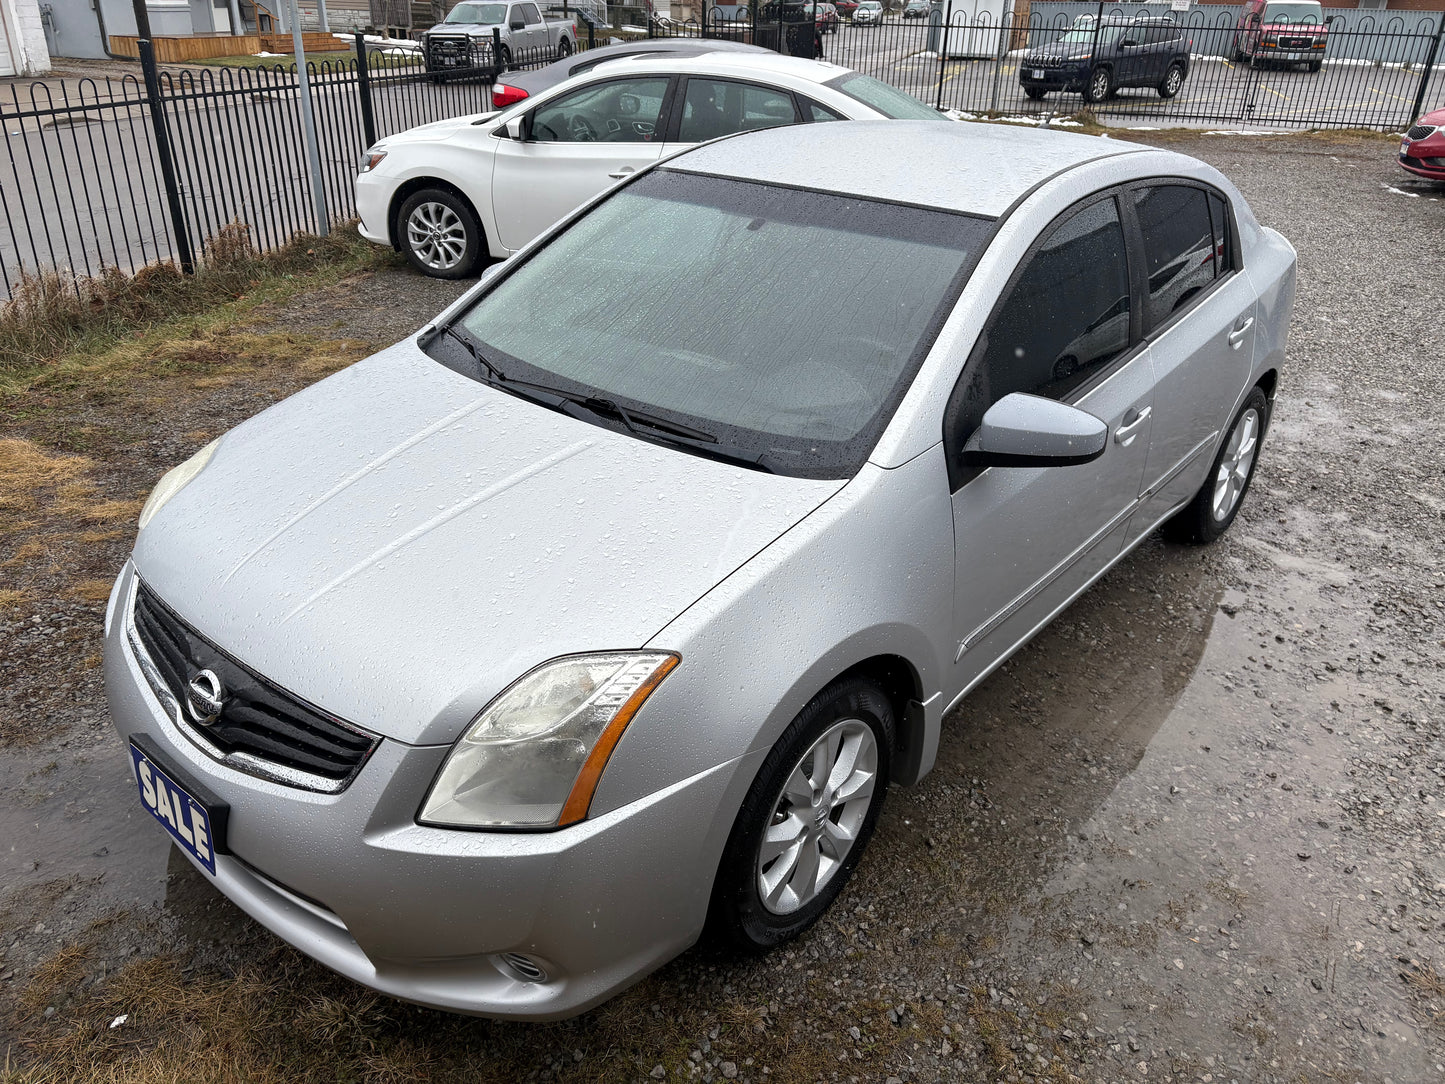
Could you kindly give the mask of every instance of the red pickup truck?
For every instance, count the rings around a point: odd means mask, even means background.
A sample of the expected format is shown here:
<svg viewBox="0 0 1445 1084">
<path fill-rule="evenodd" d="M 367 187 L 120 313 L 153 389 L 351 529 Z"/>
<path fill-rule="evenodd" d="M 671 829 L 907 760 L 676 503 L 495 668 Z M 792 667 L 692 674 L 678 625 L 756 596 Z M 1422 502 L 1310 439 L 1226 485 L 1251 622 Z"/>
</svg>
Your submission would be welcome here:
<svg viewBox="0 0 1445 1084">
<path fill-rule="evenodd" d="M 1285 65 L 1304 64 L 1309 72 L 1318 72 L 1321 68 L 1327 45 L 1328 27 L 1318 0 L 1245 0 L 1235 32 L 1233 49 L 1235 62 L 1246 61 L 1259 65 L 1274 63 Z"/>
</svg>

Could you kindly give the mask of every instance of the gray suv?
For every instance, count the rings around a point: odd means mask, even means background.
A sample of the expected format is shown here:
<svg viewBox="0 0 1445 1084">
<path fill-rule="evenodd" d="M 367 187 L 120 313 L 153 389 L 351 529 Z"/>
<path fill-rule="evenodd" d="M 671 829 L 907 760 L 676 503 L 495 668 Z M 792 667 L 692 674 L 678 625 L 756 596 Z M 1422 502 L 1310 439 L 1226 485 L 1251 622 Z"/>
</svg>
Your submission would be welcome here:
<svg viewBox="0 0 1445 1084">
<path fill-rule="evenodd" d="M 1133 20 L 1105 19 L 1100 25 L 1075 26 L 1057 40 L 1028 51 L 1020 64 L 1019 80 L 1028 98 L 1041 99 L 1050 91 L 1079 91 L 1087 102 L 1104 101 L 1120 87 L 1154 87 L 1162 98 L 1172 98 L 1179 92 L 1188 73 L 1190 41 L 1178 25 L 1166 18 L 1142 18 Z"/>
</svg>

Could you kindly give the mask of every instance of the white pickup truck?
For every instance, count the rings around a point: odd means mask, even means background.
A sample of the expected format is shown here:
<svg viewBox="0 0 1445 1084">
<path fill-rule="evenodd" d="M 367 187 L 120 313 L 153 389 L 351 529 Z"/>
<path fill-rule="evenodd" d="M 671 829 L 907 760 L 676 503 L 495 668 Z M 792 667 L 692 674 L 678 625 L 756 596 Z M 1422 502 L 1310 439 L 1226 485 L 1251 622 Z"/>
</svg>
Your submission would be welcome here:
<svg viewBox="0 0 1445 1084">
<path fill-rule="evenodd" d="M 445 20 L 419 36 L 427 70 L 435 74 L 454 69 L 490 65 L 494 29 L 500 33 L 500 68 L 509 69 L 515 57 L 518 61 L 569 56 L 576 48 L 576 24 L 568 20 L 547 21 L 542 15 L 539 3 L 528 0 L 465 0 L 450 11 Z"/>
</svg>

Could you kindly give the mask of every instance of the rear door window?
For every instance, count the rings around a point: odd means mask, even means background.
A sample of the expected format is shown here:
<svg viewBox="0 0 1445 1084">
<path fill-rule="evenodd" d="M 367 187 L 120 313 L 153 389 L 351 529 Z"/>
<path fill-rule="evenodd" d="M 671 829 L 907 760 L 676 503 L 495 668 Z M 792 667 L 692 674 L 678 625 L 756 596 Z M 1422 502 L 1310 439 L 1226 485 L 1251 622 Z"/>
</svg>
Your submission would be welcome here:
<svg viewBox="0 0 1445 1084">
<path fill-rule="evenodd" d="M 688 78 L 678 136 L 678 142 L 694 143 L 736 133 L 796 123 L 799 119 L 791 93 L 773 88 L 739 82 L 692 77 Z"/>
<path fill-rule="evenodd" d="M 1216 276 L 1216 244 L 1207 194 L 1203 189 L 1190 186 L 1161 184 L 1134 190 L 1134 203 L 1144 245 L 1145 269 L 1148 279 L 1146 307 L 1146 325 L 1151 331 L 1191 304 L 1196 296 L 1211 284 Z"/>
</svg>

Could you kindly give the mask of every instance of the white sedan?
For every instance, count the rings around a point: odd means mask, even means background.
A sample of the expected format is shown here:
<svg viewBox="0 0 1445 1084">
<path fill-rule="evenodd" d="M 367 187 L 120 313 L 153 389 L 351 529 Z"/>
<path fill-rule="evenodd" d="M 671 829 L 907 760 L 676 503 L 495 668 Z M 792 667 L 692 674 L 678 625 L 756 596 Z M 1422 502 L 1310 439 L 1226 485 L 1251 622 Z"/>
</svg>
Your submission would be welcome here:
<svg viewBox="0 0 1445 1084">
<path fill-rule="evenodd" d="M 379 141 L 363 155 L 355 192 L 362 236 L 401 251 L 422 273 L 457 279 L 474 273 L 486 257 L 505 258 L 611 184 L 682 147 L 739 132 L 792 124 L 837 120 L 944 119 L 937 111 L 890 85 L 833 64 L 768 54 L 717 53 L 688 58 L 632 59 L 608 63 L 499 112 L 460 117 L 415 128 Z"/>
</svg>

